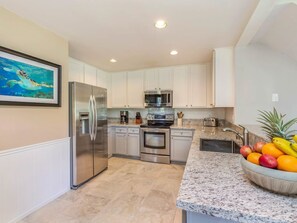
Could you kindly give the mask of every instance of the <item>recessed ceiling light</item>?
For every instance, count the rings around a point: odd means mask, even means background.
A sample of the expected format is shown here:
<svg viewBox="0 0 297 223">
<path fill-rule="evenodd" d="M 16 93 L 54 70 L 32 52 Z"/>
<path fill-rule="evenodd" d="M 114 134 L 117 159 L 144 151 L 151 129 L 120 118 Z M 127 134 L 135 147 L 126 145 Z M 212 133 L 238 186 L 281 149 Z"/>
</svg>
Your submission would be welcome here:
<svg viewBox="0 0 297 223">
<path fill-rule="evenodd" d="M 112 59 L 109 60 L 111 61 L 109 62 L 114 63 L 118 61 L 112 58 Z"/>
<path fill-rule="evenodd" d="M 169 53 L 172 55 L 177 55 L 179 53 L 175 50 L 173 50 Z"/>
<path fill-rule="evenodd" d="M 155 27 L 161 29 L 162 29 L 166 27 L 167 25 L 167 23 L 163 20 L 158 20 L 157 22 L 156 20 Z"/>
</svg>

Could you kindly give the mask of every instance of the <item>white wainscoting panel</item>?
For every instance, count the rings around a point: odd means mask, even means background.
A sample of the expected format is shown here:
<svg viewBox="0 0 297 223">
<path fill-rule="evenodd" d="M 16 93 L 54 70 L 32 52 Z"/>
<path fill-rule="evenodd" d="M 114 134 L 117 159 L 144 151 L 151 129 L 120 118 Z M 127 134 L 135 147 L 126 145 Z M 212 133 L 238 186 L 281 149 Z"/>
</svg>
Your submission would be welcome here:
<svg viewBox="0 0 297 223">
<path fill-rule="evenodd" d="M 0 223 L 15 222 L 21 219 L 69 190 L 70 190 L 70 143 L 69 138 L 66 138 L 9 150 L 3 151 L 0 152 Z"/>
</svg>

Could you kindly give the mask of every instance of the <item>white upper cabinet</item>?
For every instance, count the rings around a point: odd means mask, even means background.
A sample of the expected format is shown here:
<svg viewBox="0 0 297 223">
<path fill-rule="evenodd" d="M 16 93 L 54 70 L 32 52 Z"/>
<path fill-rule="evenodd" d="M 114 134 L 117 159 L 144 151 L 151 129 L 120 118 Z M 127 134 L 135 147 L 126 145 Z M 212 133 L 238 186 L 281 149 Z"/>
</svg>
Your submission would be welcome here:
<svg viewBox="0 0 297 223">
<path fill-rule="evenodd" d="M 165 67 L 163 68 L 146 69 L 145 72 L 145 90 L 155 90 L 159 89 L 164 90 L 172 90 L 173 88 L 173 68 L 171 67 Z"/>
<path fill-rule="evenodd" d="M 178 66 L 173 69 L 174 86 L 173 87 L 173 107 L 178 108 L 186 108 L 188 105 L 188 67 L 186 66 Z"/>
<path fill-rule="evenodd" d="M 136 70 L 138 71 L 132 71 L 127 73 L 127 107 L 136 108 L 143 108 L 144 106 L 144 71 L 140 70 Z"/>
<path fill-rule="evenodd" d="M 173 68 L 171 67 L 165 67 L 163 68 L 159 68 L 158 77 L 158 87 L 162 90 L 172 90 L 173 88 Z"/>
<path fill-rule="evenodd" d="M 108 76 L 107 78 L 108 73 L 95 67 L 82 62 L 72 58 L 69 58 L 69 81 L 74 81 L 89 84 L 95 86 L 106 88 L 108 87 Z"/>
<path fill-rule="evenodd" d="M 96 67 L 91 66 L 86 64 L 84 64 L 84 69 L 85 67 L 84 72 L 85 70 L 84 75 L 84 83 L 92 85 L 97 86 L 97 79 L 96 75 L 97 75 Z"/>
<path fill-rule="evenodd" d="M 220 48 L 214 49 L 213 56 L 213 91 L 214 89 L 213 95 L 214 107 L 234 107 L 234 51 L 233 47 L 226 47 L 224 48 Z"/>
<path fill-rule="evenodd" d="M 107 88 L 107 76 L 108 74 L 106 72 L 99 69 L 97 69 L 96 72 L 96 83 L 98 87 Z"/>
<path fill-rule="evenodd" d="M 207 72 L 206 65 L 188 65 L 186 66 L 182 66 L 174 67 L 173 74 L 174 72 L 174 77 L 173 84 L 174 82 L 173 93 L 174 94 L 173 101 L 173 108 L 193 108 L 206 107 L 207 97 Z"/>
<path fill-rule="evenodd" d="M 212 68 L 211 64 L 207 64 L 206 66 L 207 80 L 207 103 L 206 107 L 211 108 L 215 107 L 214 106 L 213 85 L 213 77 Z"/>
<path fill-rule="evenodd" d="M 69 74 L 68 78 L 69 82 L 72 81 L 84 83 L 84 63 L 81 62 L 72 58 L 69 58 Z"/>
<path fill-rule="evenodd" d="M 110 73 L 106 73 L 106 77 L 107 89 L 107 108 L 112 108 L 112 90 L 111 92 L 112 86 L 112 74 Z"/>
<path fill-rule="evenodd" d="M 145 72 L 145 90 L 155 90 L 159 87 L 158 84 L 159 79 L 158 76 L 158 70 L 156 69 L 147 69 L 143 72 Z"/>
<path fill-rule="evenodd" d="M 113 108 L 125 108 L 127 103 L 127 95 L 126 97 L 127 90 L 127 86 L 126 81 L 127 77 L 126 72 L 116 72 L 111 74 L 111 89 L 112 93 L 111 106 Z"/>
<path fill-rule="evenodd" d="M 189 76 L 190 74 L 189 83 L 189 100 L 188 98 L 189 103 L 189 107 L 193 108 L 202 107 L 206 107 L 207 91 L 207 80 L 206 65 L 189 65 Z"/>
</svg>

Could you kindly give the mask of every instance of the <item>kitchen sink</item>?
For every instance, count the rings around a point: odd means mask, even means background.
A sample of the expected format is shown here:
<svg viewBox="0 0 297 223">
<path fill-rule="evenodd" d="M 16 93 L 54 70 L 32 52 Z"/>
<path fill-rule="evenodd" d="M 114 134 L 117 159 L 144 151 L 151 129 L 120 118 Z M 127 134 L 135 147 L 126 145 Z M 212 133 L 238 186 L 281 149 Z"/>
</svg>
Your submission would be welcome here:
<svg viewBox="0 0 297 223">
<path fill-rule="evenodd" d="M 225 140 L 209 139 L 205 139 L 201 138 L 200 141 L 200 150 L 203 151 L 221 152 L 226 153 L 240 153 L 240 147 L 237 143 L 232 140 Z"/>
</svg>

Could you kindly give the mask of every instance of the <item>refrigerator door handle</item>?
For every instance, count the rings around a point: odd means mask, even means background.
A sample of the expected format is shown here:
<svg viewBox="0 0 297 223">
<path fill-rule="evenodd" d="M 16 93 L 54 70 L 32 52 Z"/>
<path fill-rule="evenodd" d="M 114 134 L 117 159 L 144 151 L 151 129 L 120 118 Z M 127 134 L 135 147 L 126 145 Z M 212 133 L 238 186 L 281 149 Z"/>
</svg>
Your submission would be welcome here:
<svg viewBox="0 0 297 223">
<path fill-rule="evenodd" d="M 90 95 L 89 102 L 89 132 L 91 141 L 93 141 L 93 121 L 94 123 L 93 118 L 93 108 L 92 95 Z"/>
<path fill-rule="evenodd" d="M 95 96 L 93 94 L 93 100 L 94 110 L 93 108 L 94 114 L 94 133 L 93 138 L 95 141 L 97 134 L 97 129 L 98 125 L 97 120 L 97 108 Z"/>
</svg>

